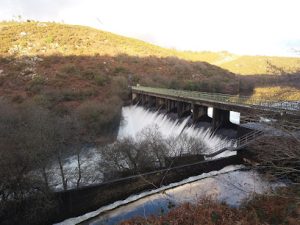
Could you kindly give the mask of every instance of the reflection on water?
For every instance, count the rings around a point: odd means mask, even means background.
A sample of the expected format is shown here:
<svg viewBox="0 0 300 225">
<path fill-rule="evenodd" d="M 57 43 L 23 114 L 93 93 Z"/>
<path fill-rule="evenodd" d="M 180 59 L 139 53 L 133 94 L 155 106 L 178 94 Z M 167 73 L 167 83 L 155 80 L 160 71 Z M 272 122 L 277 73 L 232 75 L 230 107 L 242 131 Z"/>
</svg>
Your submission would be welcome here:
<svg viewBox="0 0 300 225">
<path fill-rule="evenodd" d="M 172 205 L 187 201 L 194 202 L 201 197 L 209 195 L 214 197 L 219 200 L 224 201 L 231 205 L 238 205 L 242 200 L 251 195 L 251 193 L 260 192 L 267 188 L 267 184 L 260 179 L 256 173 L 243 171 L 234 171 L 242 168 L 239 166 L 229 166 L 221 170 L 199 175 L 155 190 L 145 192 L 131 196 L 125 200 L 121 200 L 79 217 L 68 219 L 60 223 L 66 225 L 79 223 L 85 221 L 83 224 L 116 224 L 122 220 L 137 216 L 147 216 L 167 212 Z M 207 153 L 214 150 L 214 146 L 221 144 L 226 144 L 231 145 L 231 142 L 216 135 L 212 135 L 212 132 L 208 129 L 187 126 L 189 118 L 181 120 L 171 120 L 167 115 L 156 112 L 152 112 L 141 107 L 133 106 L 129 106 L 122 109 L 122 115 L 124 119 L 119 129 L 118 140 L 127 136 L 136 137 L 145 127 L 156 125 L 163 137 L 177 136 L 183 133 L 193 137 L 198 138 L 203 141 L 207 148 Z M 87 219 L 97 216 L 97 217 L 87 222 Z M 96 158 L 95 164 L 100 159 Z M 212 114 L 211 109 L 208 114 Z M 229 153 L 234 155 L 234 152 Z"/>
<path fill-rule="evenodd" d="M 225 202 L 233 207 L 238 206 L 246 199 L 252 196 L 253 194 L 265 192 L 274 186 L 265 181 L 254 171 L 248 171 L 234 170 L 234 168 L 240 168 L 237 166 L 230 166 L 220 171 L 218 175 L 209 177 L 189 183 L 151 195 L 125 205 L 119 207 L 107 212 L 105 212 L 93 219 L 82 223 L 83 224 L 90 224 L 95 225 L 106 224 L 111 225 L 130 218 L 138 216 L 146 217 L 152 215 L 159 215 L 168 211 L 172 207 L 184 202 L 196 203 L 200 198 L 210 196 L 210 197 L 219 201 Z M 223 173 L 221 171 L 228 171 L 232 170 L 234 171 Z"/>
</svg>

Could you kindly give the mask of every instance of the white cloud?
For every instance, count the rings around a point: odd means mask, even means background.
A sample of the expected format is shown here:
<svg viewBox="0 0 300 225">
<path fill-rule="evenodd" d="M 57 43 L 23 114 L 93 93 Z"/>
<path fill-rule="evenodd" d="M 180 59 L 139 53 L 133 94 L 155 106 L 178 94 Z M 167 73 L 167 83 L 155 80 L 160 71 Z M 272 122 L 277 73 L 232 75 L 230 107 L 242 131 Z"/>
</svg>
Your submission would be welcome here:
<svg viewBox="0 0 300 225">
<path fill-rule="evenodd" d="M 182 0 L 126 0 L 69 0 L 65 1 L 59 0 L 0 0 L 0 19 L 10 19 L 14 15 L 21 15 L 25 18 L 30 18 L 39 20 L 62 21 L 67 23 L 87 25 L 125 35 L 140 38 L 167 47 L 175 47 L 179 49 L 198 50 L 211 50 L 216 51 L 225 50 L 245 54 L 287 54 L 286 48 L 292 48 L 293 43 L 300 43 L 300 31 L 297 27 L 300 20 L 300 15 L 298 11 L 300 4 L 299 0 Z"/>
</svg>

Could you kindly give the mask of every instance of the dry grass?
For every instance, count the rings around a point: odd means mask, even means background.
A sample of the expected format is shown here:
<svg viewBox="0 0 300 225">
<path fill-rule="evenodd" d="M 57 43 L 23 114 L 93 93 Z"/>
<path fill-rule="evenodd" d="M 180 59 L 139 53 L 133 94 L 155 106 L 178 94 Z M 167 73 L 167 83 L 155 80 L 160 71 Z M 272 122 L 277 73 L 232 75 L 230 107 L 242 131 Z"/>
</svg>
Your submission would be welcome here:
<svg viewBox="0 0 300 225">
<path fill-rule="evenodd" d="M 241 57 L 225 52 L 218 53 L 206 52 L 184 52 L 163 48 L 138 40 L 120 36 L 88 27 L 53 23 L 29 22 L 1 22 L 0 27 L 1 32 L 0 39 L 0 95 L 16 103 L 20 103 L 29 99 L 33 100 L 49 108 L 61 112 L 76 109 L 87 101 L 107 102 L 106 98 L 117 97 L 124 101 L 128 99 L 128 86 L 129 82 L 134 85 L 138 83 L 145 86 L 152 86 L 199 91 L 217 92 L 233 94 L 251 94 L 253 89 L 260 80 L 264 80 L 263 86 L 272 86 L 275 79 L 270 76 L 260 77 L 249 76 L 239 83 L 239 78 L 234 74 L 217 66 L 206 63 L 205 61 L 218 65 L 238 73 L 265 73 L 265 57 Z M 295 94 L 279 87 L 271 89 L 257 89 L 256 95 L 265 95 L 265 91 L 270 91 L 270 95 L 286 99 L 298 99 L 299 91 L 295 89 Z M 298 58 L 274 58 L 267 59 L 279 67 L 286 65 L 296 66 Z M 244 70 L 245 66 L 237 68 L 225 65 L 232 63 L 236 65 L 233 60 L 243 61 L 243 65 L 250 65 L 251 69 Z M 252 83 L 248 77 L 252 77 Z"/>
<path fill-rule="evenodd" d="M 295 101 L 300 100 L 300 90 L 296 88 L 290 87 L 285 87 L 275 86 L 273 87 L 258 87 L 254 89 L 254 92 L 253 97 L 256 98 L 256 97 L 266 99 L 277 99 Z"/>
<path fill-rule="evenodd" d="M 295 197 L 299 197 L 299 189 L 287 189 L 281 191 L 279 195 L 262 195 L 258 196 L 240 208 L 232 208 L 225 204 L 216 202 L 209 199 L 200 200 L 198 204 L 194 205 L 187 203 L 181 205 L 173 209 L 165 215 L 159 216 L 151 216 L 147 218 L 139 217 L 120 223 L 123 225 L 141 225 L 145 224 L 158 225 L 164 225 L 168 224 L 177 225 L 204 225 L 202 224 L 212 225 L 216 224 L 221 225 L 229 225 L 238 224 L 249 225 L 272 224 L 289 224 L 294 225 L 299 224 L 300 218 L 300 209 L 299 202 L 295 201 Z M 284 193 L 284 197 L 280 195 Z"/>
<path fill-rule="evenodd" d="M 0 49 L 0 54 L 25 54 L 30 55 L 39 54 L 51 55 L 51 54 L 74 55 L 93 55 L 97 54 L 101 55 L 106 54 L 112 56 L 126 54 L 130 56 L 145 57 L 151 56 L 162 57 L 177 57 L 184 60 L 193 61 L 201 61 L 216 65 L 237 74 L 247 75 L 258 74 L 273 74 L 279 72 L 273 68 L 282 69 L 287 72 L 292 72 L 299 71 L 300 67 L 300 58 L 284 57 L 254 56 L 244 56 L 236 55 L 226 52 L 202 52 L 180 51 L 160 47 L 138 40 L 121 36 L 87 27 L 54 23 L 26 22 L 22 23 L 12 22 L 2 22 L 0 25 L 1 30 Z"/>
</svg>

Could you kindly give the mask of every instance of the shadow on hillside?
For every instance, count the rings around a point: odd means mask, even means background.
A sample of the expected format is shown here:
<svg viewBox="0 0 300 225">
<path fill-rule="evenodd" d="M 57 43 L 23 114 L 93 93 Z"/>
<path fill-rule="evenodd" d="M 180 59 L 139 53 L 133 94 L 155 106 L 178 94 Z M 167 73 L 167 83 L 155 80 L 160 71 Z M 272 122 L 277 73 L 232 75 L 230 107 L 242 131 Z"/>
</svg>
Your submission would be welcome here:
<svg viewBox="0 0 300 225">
<path fill-rule="evenodd" d="M 74 90 L 82 90 L 86 92 L 97 90 L 96 96 L 106 95 L 117 88 L 125 88 L 129 85 L 140 84 L 146 86 L 162 87 L 176 89 L 184 89 L 196 91 L 215 92 L 231 94 L 251 95 L 255 87 L 263 87 L 276 86 L 300 88 L 300 73 L 298 74 L 280 76 L 270 75 L 258 75 L 244 76 L 236 75 L 219 67 L 203 62 L 193 62 L 180 59 L 175 57 L 159 58 L 154 56 L 142 57 L 125 55 L 111 56 L 105 55 L 83 56 L 71 56 L 54 55 L 50 56 L 37 56 L 39 57 L 28 56 L 21 58 L 5 57 L 0 58 L 0 86 L 2 90 L 2 95 L 8 94 L 13 96 L 19 93 L 30 96 L 59 89 Z"/>
</svg>

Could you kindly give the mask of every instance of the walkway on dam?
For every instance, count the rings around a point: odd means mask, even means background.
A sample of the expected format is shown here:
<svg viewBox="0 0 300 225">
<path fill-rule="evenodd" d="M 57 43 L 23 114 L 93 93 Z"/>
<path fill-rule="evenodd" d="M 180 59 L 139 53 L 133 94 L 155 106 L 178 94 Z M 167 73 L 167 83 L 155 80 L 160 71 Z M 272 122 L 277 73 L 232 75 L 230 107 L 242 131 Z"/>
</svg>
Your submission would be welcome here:
<svg viewBox="0 0 300 225">
<path fill-rule="evenodd" d="M 253 110 L 277 112 L 284 112 L 289 114 L 300 115 L 300 101 L 282 101 L 274 99 L 272 100 L 268 100 L 260 98 L 254 98 L 250 96 L 244 96 L 223 94 L 217 93 L 199 92 L 193 91 L 179 90 L 159 88 L 147 87 L 140 86 L 132 87 L 132 92 L 135 93 L 145 94 L 152 95 L 158 97 L 168 98 L 172 98 L 176 100 L 191 101 L 200 101 L 204 103 L 208 103 L 221 105 L 226 108 L 231 108 L 232 111 L 240 111 L 249 110 L 249 108 Z"/>
<path fill-rule="evenodd" d="M 230 145 L 227 144 L 214 147 L 211 154 L 204 155 L 207 157 L 213 157 L 225 151 L 236 151 L 241 149 L 263 137 L 266 134 L 271 134 L 277 131 L 276 125 L 276 121 L 280 120 L 281 129 L 292 131 L 299 132 L 300 128 L 300 101 L 291 101 L 269 100 L 243 96 L 191 91 L 157 88 L 149 87 L 137 86 L 132 88 L 133 100 L 136 99 L 144 104 L 155 103 L 159 108 L 162 104 L 170 109 L 173 107 L 177 108 L 177 113 L 182 114 L 183 110 L 192 111 L 193 117 L 199 117 L 207 114 L 207 107 L 214 107 L 213 113 L 212 124 L 213 130 L 225 124 L 229 124 L 229 111 L 236 111 L 241 113 L 240 126 L 252 125 L 253 126 L 248 128 L 253 130 L 240 137 L 231 141 Z M 280 116 L 273 120 L 273 116 Z M 177 102 L 177 104 L 170 104 L 173 102 Z M 202 106 L 205 110 L 200 110 Z M 284 115 L 288 117 L 280 117 Z M 282 133 L 277 132 L 277 135 Z"/>
</svg>

